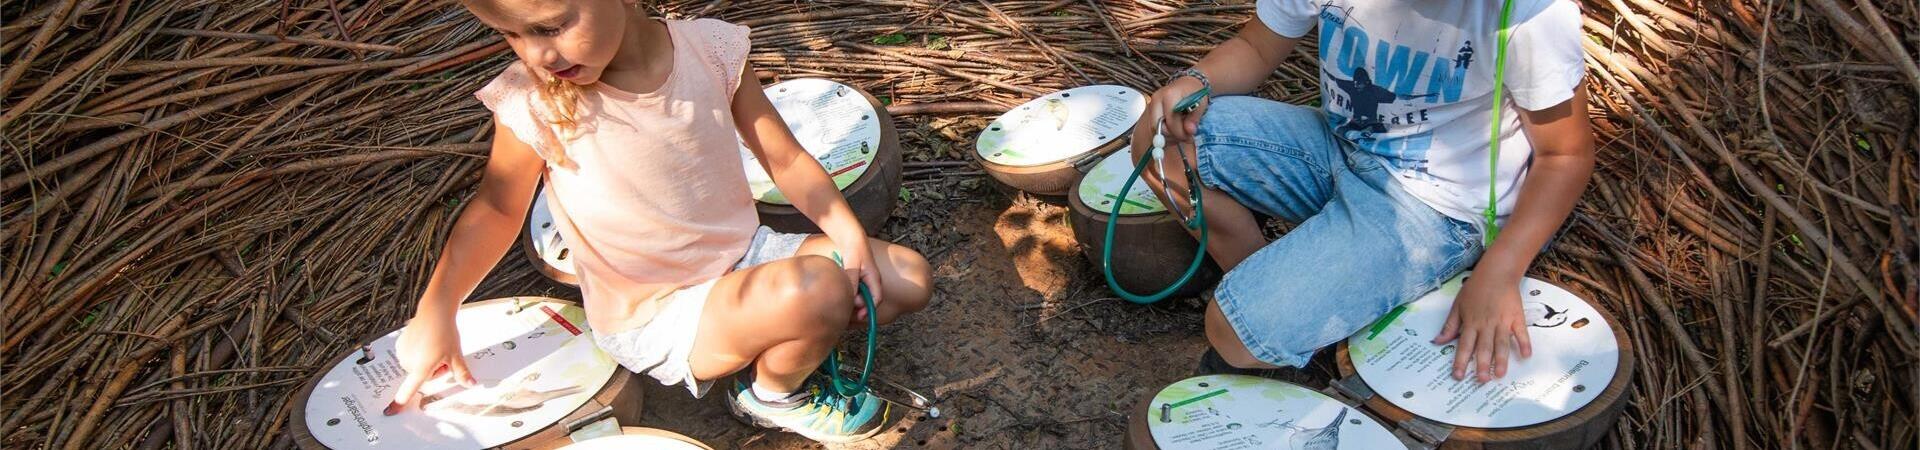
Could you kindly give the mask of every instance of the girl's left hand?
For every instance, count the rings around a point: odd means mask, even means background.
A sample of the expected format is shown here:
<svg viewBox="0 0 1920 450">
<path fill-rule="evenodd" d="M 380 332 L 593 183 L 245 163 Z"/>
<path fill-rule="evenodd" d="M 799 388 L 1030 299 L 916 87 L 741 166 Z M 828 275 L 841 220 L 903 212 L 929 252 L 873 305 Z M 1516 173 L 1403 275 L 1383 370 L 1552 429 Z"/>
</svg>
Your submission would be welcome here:
<svg viewBox="0 0 1920 450">
<path fill-rule="evenodd" d="M 882 294 L 881 276 L 875 264 L 868 241 L 862 236 L 855 242 L 837 245 L 841 250 L 843 257 L 843 267 L 849 279 L 856 288 L 864 284 L 868 293 L 871 295 L 873 303 L 877 307 L 882 301 Z M 852 319 L 857 324 L 864 324 L 867 320 L 868 311 L 865 302 L 856 294 L 852 299 L 856 312 Z"/>
</svg>

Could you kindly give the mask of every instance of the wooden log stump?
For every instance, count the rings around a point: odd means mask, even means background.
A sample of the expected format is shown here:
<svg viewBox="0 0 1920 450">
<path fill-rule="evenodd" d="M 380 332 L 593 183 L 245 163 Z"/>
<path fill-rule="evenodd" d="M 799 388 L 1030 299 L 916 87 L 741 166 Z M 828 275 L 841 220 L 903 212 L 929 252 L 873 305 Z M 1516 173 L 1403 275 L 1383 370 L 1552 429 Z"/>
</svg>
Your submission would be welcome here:
<svg viewBox="0 0 1920 450">
<path fill-rule="evenodd" d="M 1101 266 L 1111 208 L 1120 207 L 1122 213 L 1114 227 L 1116 247 L 1112 259 L 1115 278 L 1123 288 L 1136 293 L 1151 293 L 1164 289 L 1179 279 L 1196 253 L 1199 244 L 1178 219 L 1164 209 L 1143 182 L 1138 182 L 1124 199 L 1114 194 L 1132 168 L 1125 151 L 1106 156 L 1080 182 L 1074 183 L 1066 200 L 1070 209 L 1069 224 L 1086 257 L 1097 267 Z M 1210 288 L 1222 276 L 1218 267 L 1209 259 L 1189 283 L 1173 294 L 1179 297 L 1190 297 Z"/>
</svg>

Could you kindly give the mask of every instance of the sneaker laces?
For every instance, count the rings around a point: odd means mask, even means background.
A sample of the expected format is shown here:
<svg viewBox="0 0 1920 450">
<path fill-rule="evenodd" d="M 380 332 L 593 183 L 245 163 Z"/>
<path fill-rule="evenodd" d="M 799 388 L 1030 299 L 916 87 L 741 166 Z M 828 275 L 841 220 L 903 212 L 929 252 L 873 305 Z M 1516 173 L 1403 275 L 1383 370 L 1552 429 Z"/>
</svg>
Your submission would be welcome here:
<svg viewBox="0 0 1920 450">
<path fill-rule="evenodd" d="M 804 400 L 805 404 L 825 408 L 847 414 L 852 414 L 860 408 L 860 400 L 857 395 L 853 396 L 843 395 L 831 389 L 823 389 L 816 386 L 810 389 L 808 398 Z"/>
</svg>

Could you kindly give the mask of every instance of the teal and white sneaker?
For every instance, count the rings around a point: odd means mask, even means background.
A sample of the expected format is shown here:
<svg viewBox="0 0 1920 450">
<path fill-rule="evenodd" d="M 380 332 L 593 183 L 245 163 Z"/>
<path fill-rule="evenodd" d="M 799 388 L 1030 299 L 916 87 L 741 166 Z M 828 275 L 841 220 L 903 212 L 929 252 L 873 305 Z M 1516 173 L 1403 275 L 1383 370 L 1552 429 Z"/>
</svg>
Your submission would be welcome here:
<svg viewBox="0 0 1920 450">
<path fill-rule="evenodd" d="M 730 410 L 735 416 L 752 425 L 792 432 L 812 440 L 825 443 L 848 443 L 868 439 L 883 430 L 891 417 L 891 404 L 865 390 L 852 397 L 839 395 L 822 387 L 819 377 L 811 377 L 802 388 L 802 392 L 780 402 L 767 402 L 759 400 L 751 391 L 748 376 L 735 378 L 727 403 Z"/>
</svg>

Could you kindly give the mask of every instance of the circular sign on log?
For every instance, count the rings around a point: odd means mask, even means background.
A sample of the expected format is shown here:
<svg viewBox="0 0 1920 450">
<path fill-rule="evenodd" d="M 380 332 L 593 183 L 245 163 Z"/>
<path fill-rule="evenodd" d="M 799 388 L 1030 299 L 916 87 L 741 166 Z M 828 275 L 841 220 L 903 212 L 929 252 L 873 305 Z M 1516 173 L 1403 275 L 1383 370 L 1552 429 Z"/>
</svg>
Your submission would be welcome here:
<svg viewBox="0 0 1920 450">
<path fill-rule="evenodd" d="M 1387 317 L 1349 338 L 1335 354 L 1342 376 L 1358 376 L 1375 394 L 1366 406 L 1389 420 L 1406 420 L 1417 417 L 1455 427 L 1445 446 L 1459 448 L 1587 448 L 1607 433 L 1624 405 L 1634 363 L 1624 331 L 1610 315 L 1559 286 L 1529 277 L 1517 287 L 1524 305 L 1533 352 L 1529 359 L 1511 355 L 1506 375 L 1486 383 L 1476 383 L 1471 375 L 1458 382 L 1451 377 L 1454 346 L 1432 344 L 1469 272 L 1455 278 L 1429 294 L 1389 313 Z"/>
<path fill-rule="evenodd" d="M 636 378 L 595 345 L 582 308 L 569 301 L 537 297 L 514 297 L 465 304 L 456 317 L 463 353 L 478 385 L 466 388 L 444 376 L 428 381 L 421 389 L 418 407 L 409 407 L 391 416 L 382 413 L 405 374 L 396 359 L 395 346 L 405 328 L 394 330 L 344 355 L 333 366 L 304 385 L 294 412 L 293 440 L 303 449 L 416 448 L 520 448 L 565 437 L 565 423 L 611 408 L 616 419 L 638 421 L 641 400 Z"/>
<path fill-rule="evenodd" d="M 1387 428 L 1370 416 L 1327 395 L 1293 384 L 1265 378 L 1239 375 L 1207 375 L 1182 380 L 1163 389 L 1133 411 L 1129 420 L 1127 448 L 1136 450 L 1297 449 L 1400 449 L 1406 448 Z"/>
<path fill-rule="evenodd" d="M 1079 174 L 1074 164 L 1110 153 L 1123 147 L 1132 128 L 1145 110 L 1146 98 L 1139 90 L 1117 85 L 1094 85 L 1075 88 L 1049 94 L 1015 107 L 988 124 L 976 141 L 976 154 L 986 171 L 999 182 L 1019 190 L 1047 196 L 1065 195 Z"/>
<path fill-rule="evenodd" d="M 890 215 L 900 189 L 903 163 L 897 132 L 882 102 L 859 89 L 830 80 L 804 78 L 784 81 L 766 87 L 765 92 L 802 148 L 819 162 L 842 193 L 869 234 L 876 234 Z M 777 188 L 761 163 L 743 143 L 739 150 L 752 194 L 758 202 L 757 209 L 762 223 L 778 231 L 790 233 L 819 233 L 817 226 L 792 206 L 789 199 Z"/>
<path fill-rule="evenodd" d="M 713 450 L 712 448 L 689 437 L 669 431 L 659 429 L 636 427 L 622 427 L 617 435 L 600 437 L 549 447 L 554 450 L 630 450 L 635 449 L 658 450 Z"/>
<path fill-rule="evenodd" d="M 539 272 L 553 280 L 568 285 L 577 286 L 579 282 L 570 250 L 561 235 L 547 201 L 547 187 L 543 184 L 536 192 L 533 203 L 529 210 L 527 225 L 527 245 L 523 246 L 523 252 Z"/>
</svg>

